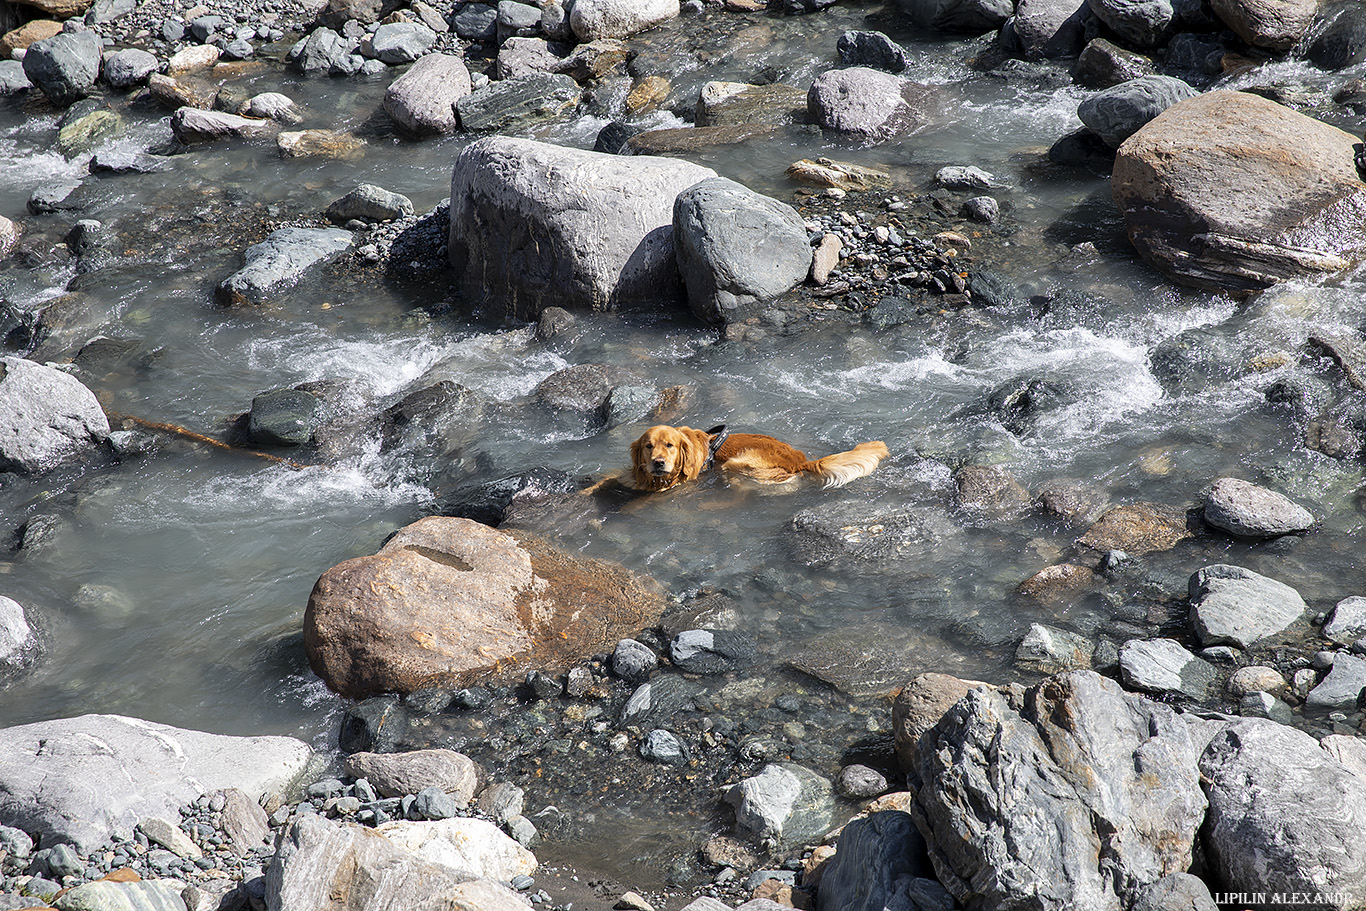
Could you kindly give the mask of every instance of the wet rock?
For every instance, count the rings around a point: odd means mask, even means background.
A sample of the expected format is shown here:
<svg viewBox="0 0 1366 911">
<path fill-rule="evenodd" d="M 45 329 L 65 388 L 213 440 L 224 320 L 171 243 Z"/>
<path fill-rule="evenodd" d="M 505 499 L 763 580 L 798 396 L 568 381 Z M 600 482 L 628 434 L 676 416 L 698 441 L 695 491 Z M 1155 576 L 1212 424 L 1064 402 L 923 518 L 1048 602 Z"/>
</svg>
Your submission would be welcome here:
<svg viewBox="0 0 1366 911">
<path fill-rule="evenodd" d="M 929 122 L 935 90 L 888 73 L 862 67 L 826 71 L 813 81 L 807 96 L 808 114 L 813 122 L 833 131 L 855 135 L 871 142 L 882 142 L 920 129 Z"/>
<path fill-rule="evenodd" d="M 302 121 L 303 115 L 297 104 L 286 95 L 276 92 L 264 92 L 252 96 L 235 112 L 242 116 L 268 119 L 284 125 L 293 125 Z"/>
<path fill-rule="evenodd" d="M 1140 503 L 1118 506 L 1106 511 L 1077 541 L 1078 545 L 1102 553 L 1114 550 L 1119 550 L 1136 557 L 1155 552 L 1166 551 L 1192 536 L 1187 525 L 1186 517 L 1176 509 L 1157 505 Z"/>
<path fill-rule="evenodd" d="M 954 473 L 955 503 L 959 508 L 976 512 L 996 514 L 1012 514 L 1028 509 L 1033 503 L 1029 494 L 1008 471 L 998 466 L 965 466 Z"/>
<path fill-rule="evenodd" d="M 72 23 L 59 34 L 31 44 L 23 58 L 22 64 L 25 75 L 56 107 L 66 107 L 91 94 L 100 71 L 102 50 L 99 35 L 91 30 Z"/>
<path fill-rule="evenodd" d="M 1178 102 L 1196 95 L 1197 91 L 1182 80 L 1170 76 L 1148 75 L 1127 81 L 1101 91 L 1082 102 L 1078 108 L 1078 116 L 1086 126 L 1098 135 L 1111 147 L 1118 148 L 1124 140 L 1165 110 Z"/>
<path fill-rule="evenodd" d="M 827 863 L 821 876 L 817 908 L 821 911 L 871 911 L 896 907 L 920 908 L 904 894 L 918 880 L 934 876 L 925 852 L 925 842 L 916 829 L 910 813 L 898 810 L 885 810 L 851 822 L 843 828 L 835 855 Z"/>
<path fill-rule="evenodd" d="M 673 205 L 673 236 L 675 253 L 693 315 L 709 323 L 725 324 L 748 315 L 755 306 L 769 301 L 801 283 L 811 267 L 811 250 L 802 218 L 787 204 L 755 192 L 725 177 L 705 179 L 678 194 Z"/>
<path fill-rule="evenodd" d="M 128 48 L 116 52 L 105 58 L 103 68 L 103 77 L 112 88 L 124 89 L 146 83 L 151 74 L 157 71 L 160 65 L 155 55 L 139 48 Z"/>
<path fill-rule="evenodd" d="M 547 408 L 559 412 L 579 413 L 584 416 L 596 416 L 601 413 L 613 384 L 611 372 L 606 366 L 599 364 L 577 364 L 555 372 L 540 382 L 532 393 L 536 401 Z"/>
<path fill-rule="evenodd" d="M 497 527 L 538 504 L 546 503 L 574 493 L 580 486 L 568 473 L 553 469 L 533 469 L 528 471 L 457 490 L 443 500 L 442 515 L 472 519 L 493 527 Z M 463 439 L 463 432 L 450 435 L 453 440 Z M 461 420 L 457 415 L 456 422 L 466 424 L 469 420 Z"/>
<path fill-rule="evenodd" d="M 276 131 L 277 125 L 270 121 L 244 117 L 220 111 L 204 110 L 189 106 L 178 109 L 171 117 L 170 124 L 176 139 L 182 144 L 189 145 L 211 142 L 232 138 L 259 138 L 271 135 Z"/>
<path fill-rule="evenodd" d="M 799 182 L 816 186 L 841 189 L 847 192 L 858 192 L 880 188 L 890 188 L 892 184 L 891 177 L 887 171 L 847 162 L 842 162 L 822 157 L 813 160 L 803 159 L 789 166 L 786 172 L 788 176 Z"/>
<path fill-rule="evenodd" d="M 148 92 L 151 97 L 166 107 L 176 111 L 183 107 L 188 107 L 207 110 L 213 106 L 219 91 L 217 86 L 199 79 L 170 77 L 159 73 L 153 73 L 148 78 Z"/>
<path fill-rule="evenodd" d="M 1129 46 L 1142 49 L 1158 47 L 1169 37 L 1174 27 L 1175 11 L 1172 0 L 1088 0 L 1088 5 L 1095 15 Z"/>
<path fill-rule="evenodd" d="M 1213 91 L 1175 104 L 1128 139 L 1117 152 L 1112 181 L 1113 198 L 1124 217 L 1129 238 L 1144 259 L 1173 280 L 1211 290 L 1256 290 L 1293 276 L 1342 270 L 1366 247 L 1366 228 L 1344 227 L 1366 225 L 1366 192 L 1351 161 L 1357 138 L 1263 98 L 1243 92 Z"/>
<path fill-rule="evenodd" d="M 1323 629 L 1323 636 L 1333 642 L 1343 645 L 1349 645 L 1366 636 L 1366 598 L 1359 596 L 1352 596 L 1338 602 Z"/>
<path fill-rule="evenodd" d="M 263 794 L 283 791 L 306 767 L 313 753 L 304 742 L 289 737 L 234 737 L 193 731 L 117 715 L 89 715 L 16 726 L 0 730 L 0 817 L 49 843 L 68 843 L 84 854 L 106 844 L 114 834 L 131 839 L 136 822 L 154 816 L 178 820 L 180 808 L 208 790 L 235 786 L 258 800 Z M 136 781 L 142 784 L 134 791 L 93 787 L 93 782 Z"/>
<path fill-rule="evenodd" d="M 378 428 L 382 451 L 405 450 L 424 460 L 448 461 L 459 453 L 479 430 L 486 402 L 484 398 L 466 387 L 449 380 L 441 380 L 408 393 L 380 414 Z"/>
<path fill-rule="evenodd" d="M 497 10 L 495 6 L 482 3 L 468 3 L 458 9 L 452 19 L 452 27 L 458 36 L 465 40 L 482 42 L 495 40 L 497 36 Z"/>
<path fill-rule="evenodd" d="M 931 28 L 947 32 L 960 32 L 979 34 L 1000 28 L 1013 11 L 1015 5 L 1009 0 L 896 0 L 897 8 L 919 26 Z"/>
<path fill-rule="evenodd" d="M 501 823 L 505 823 L 523 813 L 525 792 L 509 782 L 500 782 L 491 785 L 479 794 L 475 802 L 475 809 Z"/>
<path fill-rule="evenodd" d="M 780 125 L 806 120 L 806 93 L 794 87 L 782 84 L 752 85 L 744 83 L 712 81 L 704 84 L 695 107 L 695 122 L 697 127 L 752 125 Z"/>
<path fill-rule="evenodd" d="M 1366 687 L 1366 660 L 1339 652 L 1334 659 L 1332 668 L 1326 677 L 1308 693 L 1304 703 L 1307 709 L 1326 711 L 1340 710 L 1351 711 L 1361 708 L 1361 693 Z"/>
<path fill-rule="evenodd" d="M 487 298 L 505 308 L 509 317 L 529 319 L 551 304 L 577 309 L 610 310 L 631 303 L 657 302 L 670 296 L 683 297 L 673 247 L 672 209 L 674 197 L 689 186 L 716 174 L 711 170 L 677 160 L 616 156 L 564 148 L 526 140 L 498 137 L 478 141 L 465 149 L 457 159 L 452 178 L 449 251 L 460 287 L 471 300 Z M 543 180 L 545 173 L 555 174 L 556 181 Z"/>
<path fill-rule="evenodd" d="M 650 732 L 640 746 L 640 753 L 643 758 L 649 761 L 670 765 L 682 765 L 688 761 L 687 751 L 674 733 L 661 729 L 657 729 Z"/>
<path fill-rule="evenodd" d="M 920 743 L 922 735 L 937 725 L 947 711 L 974 687 L 984 685 L 973 681 L 966 681 L 946 674 L 929 673 L 916 676 L 901 687 L 893 701 L 892 718 L 895 747 L 900 768 L 910 775 L 917 776 L 920 765 Z"/>
<path fill-rule="evenodd" d="M 627 638 L 618 642 L 612 654 L 611 662 L 613 673 L 625 680 L 634 683 L 647 679 L 658 668 L 659 661 L 653 650 L 636 640 Z"/>
<path fill-rule="evenodd" d="M 1366 857 L 1354 848 L 1356 835 L 1366 823 L 1366 779 L 1361 778 L 1302 731 L 1267 720 L 1246 719 L 1230 724 L 1213 738 L 1200 761 L 1200 770 L 1207 780 L 1209 811 L 1203 827 L 1208 869 L 1217 882 L 1253 883 L 1271 893 L 1307 892 L 1324 895 L 1324 908 L 1347 908 L 1352 904 L 1337 897 L 1362 893 L 1366 886 Z"/>
<path fill-rule="evenodd" d="M 1042 682 L 1013 703 L 1003 692 L 982 688 L 967 693 L 926 736 L 919 767 L 922 782 L 913 809 L 940 881 L 955 897 L 976 907 L 1044 906 L 1113 909 L 1125 908 L 1134 889 L 1167 873 L 1188 869 L 1206 804 L 1197 764 L 1200 748 L 1184 720 L 1168 707 L 1124 692 L 1117 684 L 1089 671 L 1076 671 Z"/>
<path fill-rule="evenodd" d="M 743 780 L 726 791 L 725 799 L 735 810 L 737 827 L 762 840 L 769 840 L 788 845 L 810 843 L 818 840 L 833 826 L 835 805 L 833 789 L 829 781 L 804 767 L 793 763 L 772 763 L 764 767 L 758 775 Z"/>
<path fill-rule="evenodd" d="M 358 157 L 363 153 L 366 144 L 364 140 L 350 132 L 325 129 L 280 132 L 276 137 L 277 150 L 282 158 L 292 158 L 315 157 L 342 160 Z"/>
<path fill-rule="evenodd" d="M 884 33 L 876 31 L 861 31 L 851 30 L 843 33 L 836 44 L 842 66 L 866 67 L 891 73 L 901 73 L 911 65 L 911 57 L 905 49 Z"/>
<path fill-rule="evenodd" d="M 838 235 L 831 233 L 825 233 L 813 250 L 809 278 L 812 283 L 819 286 L 825 285 L 833 271 L 838 267 L 840 259 L 840 252 L 843 248 L 843 243 Z"/>
<path fill-rule="evenodd" d="M 470 132 L 503 132 L 524 127 L 537 122 L 554 118 L 574 109 L 579 103 L 582 91 L 571 77 L 561 74 L 537 73 L 515 78 L 496 81 L 456 100 L 456 110 L 461 129 Z"/>
<path fill-rule="evenodd" d="M 248 417 L 247 429 L 250 439 L 258 445 L 279 446 L 299 446 L 309 442 L 317 422 L 321 405 L 317 397 L 296 389 L 278 389 L 254 397 Z"/>
<path fill-rule="evenodd" d="M 325 218 L 337 224 L 344 224 L 353 219 L 370 222 L 384 222 L 413 215 L 414 209 L 411 200 L 407 197 L 371 184 L 360 184 L 355 189 L 332 203 L 326 211 Z"/>
<path fill-rule="evenodd" d="M 936 184 L 947 189 L 960 190 L 984 190 L 1002 187 L 1003 184 L 988 172 L 974 166 L 946 166 L 936 171 L 935 178 Z"/>
<path fill-rule="evenodd" d="M 31 474 L 46 471 L 102 442 L 111 432 L 108 421 L 93 392 L 67 373 L 17 357 L 1 357 L 0 362 L 0 470 Z"/>
<path fill-rule="evenodd" d="M 1199 701 L 1209 698 L 1215 685 L 1217 673 L 1215 667 L 1191 653 L 1174 640 L 1162 638 L 1147 640 L 1130 640 L 1121 647 L 1119 657 L 1122 679 L 1128 688 L 1159 695 L 1181 695 Z"/>
<path fill-rule="evenodd" d="M 32 651 L 36 644 L 36 640 L 21 604 L 7 597 L 0 596 L 0 665 L 17 666 L 23 662 L 26 654 Z"/>
<path fill-rule="evenodd" d="M 338 255 L 350 247 L 352 240 L 351 232 L 335 229 L 299 228 L 282 228 L 273 232 L 263 241 L 248 248 L 244 254 L 244 267 L 217 285 L 216 296 L 220 303 L 227 305 L 264 304 L 280 293 L 294 286 L 309 269 Z"/>
<path fill-rule="evenodd" d="M 571 557 L 524 533 L 516 538 L 466 519 L 428 517 L 398 532 L 376 555 L 350 560 L 324 573 L 310 597 L 304 620 L 304 644 L 314 670 L 337 692 L 354 697 L 386 692 L 409 692 L 436 684 L 458 688 L 479 675 L 516 676 L 518 664 L 529 664 L 554 674 L 618 642 L 623 632 L 648 626 L 662 612 L 663 601 L 647 582 L 608 562 Z"/>
<path fill-rule="evenodd" d="M 1203 515 L 1208 524 L 1239 536 L 1255 538 L 1267 538 L 1306 531 L 1314 525 L 1314 517 L 1306 510 L 1282 495 L 1239 479 L 1226 477 L 1216 480 L 1205 501 Z"/>
<path fill-rule="evenodd" d="M 479 769 L 470 758 L 456 751 L 444 749 L 429 749 L 389 754 L 366 752 L 354 753 L 346 758 L 344 766 L 347 776 L 366 779 L 381 797 L 401 797 L 434 787 L 449 795 L 460 808 L 468 806 L 478 786 Z"/>
<path fill-rule="evenodd" d="M 976 222 L 988 225 L 996 224 L 1000 217 L 1000 208 L 996 200 L 988 196 L 979 196 L 967 200 L 964 204 L 963 213 Z"/>
<path fill-rule="evenodd" d="M 1319 5 L 1315 0 L 1211 0 L 1211 7 L 1218 18 L 1243 40 L 1254 47 L 1278 51 L 1286 51 L 1293 47 L 1304 35 L 1313 21 Z"/>
<path fill-rule="evenodd" d="M 594 41 L 580 44 L 567 56 L 556 60 L 551 68 L 553 72 L 565 74 L 581 83 L 596 79 L 601 79 L 619 71 L 629 58 L 627 46 L 624 42 L 617 39 L 599 39 Z"/>
<path fill-rule="evenodd" d="M 1036 623 L 1031 625 L 1017 648 L 1015 655 L 1016 665 L 1035 673 L 1052 674 L 1064 671 L 1090 668 L 1093 646 L 1084 636 Z"/>
<path fill-rule="evenodd" d="M 678 676 L 671 675 L 658 677 L 637 687 L 621 710 L 620 726 L 646 729 L 667 725 L 684 708 L 693 704 L 698 690 Z"/>
<path fill-rule="evenodd" d="M 1357 4 L 1339 7 L 1328 23 L 1311 41 L 1306 52 L 1307 58 L 1319 68 L 1333 71 L 1345 69 L 1366 59 L 1366 18 Z"/>
<path fill-rule="evenodd" d="M 21 60 L 0 60 L 0 97 L 8 96 L 27 91 L 33 86 L 24 71 Z"/>
<path fill-rule="evenodd" d="M 679 0 L 575 0 L 569 11 L 569 22 L 573 32 L 582 43 L 602 38 L 623 38 L 655 26 L 678 16 L 680 11 Z"/>
<path fill-rule="evenodd" d="M 957 526 L 945 513 L 933 509 L 913 507 L 893 512 L 870 512 L 867 504 L 850 504 L 798 513 L 787 526 L 786 533 L 796 559 L 809 566 L 876 564 L 893 562 L 904 558 L 909 553 L 918 553 L 955 533 Z"/>
<path fill-rule="evenodd" d="M 1023 595 L 1045 603 L 1063 603 L 1076 598 L 1082 592 L 1095 585 L 1099 578 L 1096 572 L 1089 567 L 1071 563 L 1062 563 L 1046 567 L 1023 581 L 1017 590 Z"/>
<path fill-rule="evenodd" d="M 1308 608 L 1296 590 L 1285 584 L 1241 567 L 1227 564 L 1215 564 L 1201 569 L 1190 577 L 1191 623 L 1203 646 L 1227 644 L 1243 648 L 1284 631 L 1306 614 Z"/>
<path fill-rule="evenodd" d="M 1103 89 L 1155 74 L 1155 66 L 1150 58 L 1118 46 L 1102 38 L 1097 38 L 1088 42 L 1077 59 L 1073 72 L 1074 81 L 1088 88 Z"/>
<path fill-rule="evenodd" d="M 725 630 L 694 629 L 680 632 L 670 644 L 670 657 L 674 665 L 684 672 L 698 674 L 720 674 L 742 667 L 752 661 L 757 656 L 757 650 L 752 640 L 738 632 Z"/>
<path fill-rule="evenodd" d="M 79 116 L 63 118 L 54 149 L 69 160 L 90 152 L 98 146 L 122 132 L 124 124 L 122 117 L 113 111 L 100 109 Z M 77 104 L 71 111 L 79 109 Z"/>
</svg>

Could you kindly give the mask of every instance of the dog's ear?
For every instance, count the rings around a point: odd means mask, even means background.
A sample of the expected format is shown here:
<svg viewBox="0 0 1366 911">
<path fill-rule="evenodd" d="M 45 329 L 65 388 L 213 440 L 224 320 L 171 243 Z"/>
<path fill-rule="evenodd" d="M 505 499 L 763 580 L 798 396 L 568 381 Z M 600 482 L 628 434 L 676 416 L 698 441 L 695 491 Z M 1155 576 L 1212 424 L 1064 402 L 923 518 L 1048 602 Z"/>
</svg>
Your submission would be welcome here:
<svg viewBox="0 0 1366 911">
<path fill-rule="evenodd" d="M 634 441 L 630 446 L 631 468 L 632 476 L 638 486 L 643 484 L 646 480 L 646 473 L 642 461 L 641 455 L 643 447 L 644 435 Z"/>
<path fill-rule="evenodd" d="M 690 428 L 680 428 L 681 436 L 680 440 L 682 475 L 686 480 L 694 480 L 699 477 L 707 465 L 709 455 L 710 437 L 706 432 Z"/>
</svg>

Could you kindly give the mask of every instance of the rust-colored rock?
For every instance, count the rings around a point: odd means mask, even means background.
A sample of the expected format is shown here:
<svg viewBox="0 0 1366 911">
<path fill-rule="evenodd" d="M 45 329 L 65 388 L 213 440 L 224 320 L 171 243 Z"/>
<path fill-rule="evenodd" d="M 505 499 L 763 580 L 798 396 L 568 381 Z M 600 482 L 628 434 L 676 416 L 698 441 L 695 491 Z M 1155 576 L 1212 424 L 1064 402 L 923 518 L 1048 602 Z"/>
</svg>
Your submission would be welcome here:
<svg viewBox="0 0 1366 911">
<path fill-rule="evenodd" d="M 15 49 L 27 49 L 31 44 L 54 36 L 62 31 L 63 27 L 62 23 L 54 20 L 38 19 L 26 23 L 4 34 L 0 39 L 0 59 L 10 59 Z"/>
<path fill-rule="evenodd" d="M 663 599 L 652 583 L 613 563 L 569 555 L 528 534 L 512 535 L 464 518 L 428 517 L 401 530 L 376 554 L 347 561 L 323 573 L 310 597 L 304 620 L 305 647 L 313 670 L 337 693 L 355 699 L 386 692 L 406 693 L 432 685 L 462 687 L 482 679 L 512 680 L 532 668 L 554 673 L 614 645 L 619 639 L 653 623 L 663 610 Z"/>
<path fill-rule="evenodd" d="M 1077 540 L 1078 545 L 1100 552 L 1119 550 L 1131 556 L 1140 556 L 1148 553 L 1169 550 L 1182 540 L 1192 537 L 1185 516 L 1177 509 L 1142 503 L 1119 506 L 1110 509 Z"/>
<path fill-rule="evenodd" d="M 1096 575 L 1090 568 L 1070 563 L 1064 563 L 1047 567 L 1022 582 L 1019 587 L 1019 593 L 1040 601 L 1049 602 L 1067 598 L 1085 589 L 1096 581 Z"/>
<path fill-rule="evenodd" d="M 897 694 L 893 703 L 892 716 L 896 753 L 902 769 L 911 773 L 919 767 L 919 738 L 927 731 L 934 727 L 948 710 L 971 689 L 984 684 L 938 673 L 924 673 L 915 677 L 905 684 Z"/>
<path fill-rule="evenodd" d="M 24 5 L 36 8 L 51 18 L 62 21 L 82 15 L 93 5 L 93 0 L 24 0 Z"/>
</svg>

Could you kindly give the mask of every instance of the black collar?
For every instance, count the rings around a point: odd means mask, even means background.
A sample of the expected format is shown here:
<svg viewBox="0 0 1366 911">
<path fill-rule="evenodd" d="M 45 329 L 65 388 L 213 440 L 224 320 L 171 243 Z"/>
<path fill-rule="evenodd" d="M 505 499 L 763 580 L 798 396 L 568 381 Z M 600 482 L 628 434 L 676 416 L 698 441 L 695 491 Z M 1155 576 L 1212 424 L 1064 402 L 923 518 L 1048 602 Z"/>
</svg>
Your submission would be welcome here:
<svg viewBox="0 0 1366 911">
<path fill-rule="evenodd" d="M 709 445 L 706 466 L 711 465 L 717 452 L 725 442 L 729 434 L 726 428 L 726 425 L 722 424 L 712 428 L 707 431 L 708 435 L 713 437 Z"/>
</svg>

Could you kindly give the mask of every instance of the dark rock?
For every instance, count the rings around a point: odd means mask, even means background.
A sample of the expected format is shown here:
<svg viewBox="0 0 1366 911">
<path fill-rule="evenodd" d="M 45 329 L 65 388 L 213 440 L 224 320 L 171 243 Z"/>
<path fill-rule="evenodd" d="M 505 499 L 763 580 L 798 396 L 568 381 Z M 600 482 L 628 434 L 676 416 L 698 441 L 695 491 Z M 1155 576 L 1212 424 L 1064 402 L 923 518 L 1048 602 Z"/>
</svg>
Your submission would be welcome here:
<svg viewBox="0 0 1366 911">
<path fill-rule="evenodd" d="M 1032 61 L 1076 58 L 1081 51 L 1087 39 L 1088 25 L 1094 18 L 1084 0 L 1021 0 L 1017 4 L 1010 26 L 1015 42 L 1026 59 Z"/>
<path fill-rule="evenodd" d="M 842 66 L 866 67 L 893 73 L 901 73 L 911 65 L 911 57 L 905 49 L 884 33 L 876 31 L 851 31 L 843 32 L 838 41 L 837 48 Z"/>
<path fill-rule="evenodd" d="M 1310 42 L 1306 55 L 1310 61 L 1320 68 L 1334 71 L 1344 69 L 1366 59 L 1366 17 L 1358 4 L 1345 4 L 1339 8 L 1326 25 Z"/>
<path fill-rule="evenodd" d="M 1077 60 L 1073 70 L 1073 78 L 1079 84 L 1088 88 L 1101 89 L 1112 87 L 1142 77 L 1155 74 L 1155 66 L 1150 58 L 1120 47 L 1102 38 L 1097 38 L 1087 43 Z"/>
<path fill-rule="evenodd" d="M 248 418 L 248 433 L 252 441 L 258 445 L 279 446 L 298 446 L 309 442 L 317 422 L 321 404 L 315 395 L 294 389 L 280 389 L 255 396 Z"/>
<path fill-rule="evenodd" d="M 443 498 L 442 515 L 469 518 L 494 527 L 500 526 L 517 507 L 572 493 L 576 488 L 574 481 L 566 472 L 553 469 L 541 468 L 461 489 Z"/>
<path fill-rule="evenodd" d="M 720 674 L 742 667 L 754 659 L 758 653 L 755 644 L 747 637 L 734 631 L 696 629 L 681 632 L 670 645 L 670 657 L 674 665 L 686 672 L 698 674 Z"/>
<path fill-rule="evenodd" d="M 1014 11 L 1014 4 L 1009 0 L 896 0 L 896 6 L 917 25 L 947 32 L 963 32 L 973 34 L 980 34 L 1000 28 Z"/>
<path fill-rule="evenodd" d="M 413 215 L 414 208 L 411 200 L 404 196 L 371 184 L 361 184 L 349 193 L 332 203 L 325 214 L 329 221 L 339 224 L 344 224 L 353 219 L 371 222 L 384 222 Z"/>
<path fill-rule="evenodd" d="M 510 79 L 496 81 L 456 100 L 457 115 L 462 129 L 471 132 L 507 132 L 536 122 L 555 118 L 571 111 L 578 105 L 582 93 L 580 87 L 571 77 L 560 74 L 539 73 Z"/>
<path fill-rule="evenodd" d="M 453 29 L 460 38 L 471 41 L 483 42 L 496 40 L 497 34 L 498 12 L 495 6 L 482 3 L 469 3 L 460 7 L 453 17 L 452 21 Z"/>
<path fill-rule="evenodd" d="M 100 71 L 102 49 L 99 35 L 92 30 L 72 24 L 55 36 L 35 42 L 29 47 L 22 60 L 24 72 L 30 82 L 39 87 L 51 102 L 58 107 L 66 107 L 90 94 Z"/>
<path fill-rule="evenodd" d="M 1092 12 L 1127 45 L 1141 49 L 1154 48 L 1162 45 L 1174 29 L 1175 21 L 1175 11 L 1172 0 L 1087 0 Z"/>
<path fill-rule="evenodd" d="M 1170 76 L 1150 75 L 1129 80 L 1101 91 L 1081 103 L 1078 108 L 1078 116 L 1086 126 L 1098 135 L 1109 145 L 1116 148 L 1126 139 L 1173 104 L 1196 95 L 1197 91 L 1182 80 Z"/>
<path fill-rule="evenodd" d="M 351 232 L 335 229 L 307 228 L 281 228 L 244 252 L 244 267 L 217 285 L 216 296 L 221 303 L 231 305 L 267 303 L 276 295 L 294 286 L 309 269 L 336 256 L 350 247 L 352 240 Z"/>
</svg>

